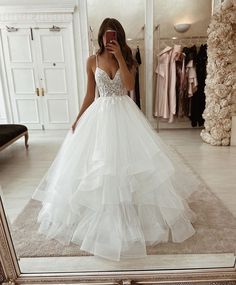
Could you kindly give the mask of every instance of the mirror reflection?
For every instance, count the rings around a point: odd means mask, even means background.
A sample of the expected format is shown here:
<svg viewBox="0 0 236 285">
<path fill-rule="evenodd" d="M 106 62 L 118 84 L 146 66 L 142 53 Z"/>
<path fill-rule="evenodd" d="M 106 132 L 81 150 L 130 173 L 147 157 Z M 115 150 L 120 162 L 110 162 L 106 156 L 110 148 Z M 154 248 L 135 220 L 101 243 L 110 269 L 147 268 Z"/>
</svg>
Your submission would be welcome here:
<svg viewBox="0 0 236 285">
<path fill-rule="evenodd" d="M 82 75 L 76 72 L 77 53 L 74 56 L 73 30 L 64 23 L 35 29 L 30 26 L 1 27 L 3 76 L 1 80 L 3 93 L 0 97 L 1 133 L 0 174 L 1 195 L 15 249 L 22 272 L 57 272 L 122 270 L 176 269 L 232 266 L 235 260 L 236 214 L 234 186 L 234 172 L 236 152 L 234 146 L 216 147 L 202 142 L 200 134 L 204 127 L 205 91 L 208 58 L 207 49 L 207 31 L 212 11 L 212 1 L 174 1 L 155 0 L 153 10 L 147 11 L 146 0 L 120 1 L 112 2 L 87 0 L 89 53 L 86 58 L 86 66 Z M 153 50 L 153 92 L 151 109 L 146 103 L 148 98 L 146 92 L 149 82 L 145 82 L 145 73 L 150 67 L 145 62 L 146 54 Z M 145 36 L 149 33 L 145 24 L 145 15 L 154 16 L 153 46 L 145 50 Z M 79 75 L 86 81 L 85 95 L 78 94 L 77 86 Z"/>
</svg>

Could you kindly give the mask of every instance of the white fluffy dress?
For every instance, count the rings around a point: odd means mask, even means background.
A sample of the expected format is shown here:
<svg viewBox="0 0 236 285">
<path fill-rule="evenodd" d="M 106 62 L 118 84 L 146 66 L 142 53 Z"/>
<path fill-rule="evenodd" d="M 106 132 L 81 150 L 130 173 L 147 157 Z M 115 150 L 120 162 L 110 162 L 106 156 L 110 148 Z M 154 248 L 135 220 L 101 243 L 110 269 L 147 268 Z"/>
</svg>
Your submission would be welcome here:
<svg viewBox="0 0 236 285">
<path fill-rule="evenodd" d="M 187 198 L 196 190 L 189 176 L 181 172 L 181 166 L 169 158 L 167 149 L 158 135 L 141 111 L 127 93 L 123 86 L 119 69 L 112 80 L 106 72 L 97 66 L 95 73 L 95 79 L 100 96 L 89 106 L 80 118 L 74 133 L 70 130 L 66 136 L 54 161 L 31 198 L 42 201 L 42 207 L 38 216 L 39 232 L 43 234 L 49 239 L 55 239 L 66 245 L 73 243 L 78 244 L 79 248 L 100 257 L 118 261 L 122 258 L 139 258 L 147 255 L 146 246 L 155 246 L 159 243 L 168 241 L 181 242 L 191 237 L 195 232 L 192 222 L 196 219 L 194 212 L 188 207 Z"/>
</svg>

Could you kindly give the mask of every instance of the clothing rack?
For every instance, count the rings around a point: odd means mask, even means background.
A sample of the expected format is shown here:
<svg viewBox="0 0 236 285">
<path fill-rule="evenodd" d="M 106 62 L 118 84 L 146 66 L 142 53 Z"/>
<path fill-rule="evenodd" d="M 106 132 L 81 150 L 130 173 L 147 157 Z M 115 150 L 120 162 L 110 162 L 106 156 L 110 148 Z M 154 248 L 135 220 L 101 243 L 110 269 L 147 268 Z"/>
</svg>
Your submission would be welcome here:
<svg viewBox="0 0 236 285">
<path fill-rule="evenodd" d="M 171 45 L 172 44 L 178 44 L 178 43 L 182 45 L 196 45 L 204 43 L 202 42 L 206 43 L 208 38 L 207 36 L 198 36 L 174 37 L 176 36 L 170 37 L 162 37 L 158 36 L 157 41 L 156 48 L 154 48 L 155 50 L 157 49 L 159 53 L 163 47 L 163 44 Z"/>
<path fill-rule="evenodd" d="M 144 40 L 146 39 L 142 38 L 127 38 L 126 41 L 130 48 L 133 49 L 139 48 L 141 50 L 145 49 L 144 48 Z"/>
<path fill-rule="evenodd" d="M 159 24 L 155 26 L 154 30 L 155 31 L 153 32 L 158 31 L 158 40 L 183 40 L 187 39 L 185 40 L 192 39 L 207 39 L 208 37 L 207 35 L 203 36 L 193 36 L 177 37 L 176 36 L 170 37 L 160 37 L 160 26 Z"/>
<path fill-rule="evenodd" d="M 126 41 L 142 41 L 145 39 L 143 38 L 127 38 Z M 90 39 L 90 41 L 95 42 L 97 42 L 97 39 Z"/>
<path fill-rule="evenodd" d="M 208 37 L 207 35 L 205 36 L 183 36 L 177 37 L 179 36 L 165 37 L 161 37 L 160 34 L 160 25 L 156 25 L 154 29 L 154 32 L 157 32 L 157 37 L 156 48 L 154 48 L 154 51 L 157 50 L 158 57 L 157 60 L 159 63 L 159 59 L 160 55 L 159 54 L 161 50 L 161 43 L 165 42 L 166 41 L 170 43 L 171 42 L 174 44 L 179 41 L 181 45 L 182 44 L 186 44 L 181 41 L 194 41 L 190 44 L 197 44 L 195 43 L 199 40 L 203 40 L 207 41 Z M 157 132 L 161 131 L 160 130 L 160 119 L 157 115 L 156 120 L 156 124 Z"/>
<path fill-rule="evenodd" d="M 181 37 L 177 37 L 173 36 L 175 37 L 161 37 L 158 39 L 163 40 L 184 40 L 199 39 L 206 39 L 209 37 L 205 36 L 197 36 Z"/>
<path fill-rule="evenodd" d="M 143 38 L 128 38 L 125 40 L 130 41 L 142 41 L 145 39 Z"/>
</svg>

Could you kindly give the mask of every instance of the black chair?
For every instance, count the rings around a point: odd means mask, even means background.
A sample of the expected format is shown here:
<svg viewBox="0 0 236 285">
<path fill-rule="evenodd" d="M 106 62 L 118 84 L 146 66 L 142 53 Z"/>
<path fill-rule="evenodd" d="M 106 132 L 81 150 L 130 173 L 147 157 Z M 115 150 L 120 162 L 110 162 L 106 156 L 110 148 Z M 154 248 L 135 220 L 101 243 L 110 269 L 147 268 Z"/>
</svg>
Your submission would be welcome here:
<svg viewBox="0 0 236 285">
<path fill-rule="evenodd" d="M 18 124 L 0 124 L 0 151 L 4 149 L 23 136 L 25 137 L 25 146 L 27 150 L 29 146 L 28 143 L 29 134 L 28 136 L 28 130 L 26 126 Z"/>
</svg>

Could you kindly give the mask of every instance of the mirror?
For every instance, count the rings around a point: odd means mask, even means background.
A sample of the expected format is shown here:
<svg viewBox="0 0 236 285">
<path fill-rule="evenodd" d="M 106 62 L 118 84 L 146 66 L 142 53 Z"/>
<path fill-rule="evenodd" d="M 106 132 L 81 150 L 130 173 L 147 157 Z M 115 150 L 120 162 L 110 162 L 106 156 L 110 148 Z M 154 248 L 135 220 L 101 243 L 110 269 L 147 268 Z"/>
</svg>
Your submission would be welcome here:
<svg viewBox="0 0 236 285">
<path fill-rule="evenodd" d="M 147 247 L 147 256 L 117 261 L 101 258 L 81 249 L 77 244 L 63 245 L 55 239 L 46 239 L 45 236 L 37 233 L 38 227 L 37 218 L 41 208 L 41 202 L 32 199 L 33 194 L 60 150 L 68 132 L 68 127 L 42 130 L 29 128 L 29 149 L 25 152 L 22 140 L 18 140 L 0 152 L 1 217 L 7 216 L 8 225 L 4 224 L 2 232 L 6 233 L 9 228 L 19 267 L 15 274 L 26 274 L 21 278 L 31 278 L 30 274 L 54 274 L 60 281 L 63 273 L 71 282 L 75 282 L 71 274 L 82 280 L 102 280 L 111 283 L 111 275 L 114 280 L 128 280 L 118 284 L 136 284 L 130 281 L 151 282 L 150 274 L 156 274 L 155 280 L 168 280 L 168 275 L 172 272 L 179 281 L 190 280 L 192 275 L 197 278 L 208 279 L 222 271 L 228 271 L 225 276 L 232 279 L 235 275 L 236 214 L 234 186 L 234 171 L 236 152 L 233 147 L 224 148 L 214 147 L 202 142 L 200 135 L 202 127 L 193 128 L 186 117 L 178 119 L 171 124 L 153 116 L 153 110 L 147 102 L 153 101 L 154 108 L 157 75 L 156 70 L 160 52 L 168 46 L 180 45 L 188 48 L 196 44 L 197 49 L 207 41 L 207 31 L 212 11 L 212 1 L 176 1 L 173 9 L 173 1 L 154 0 L 149 2 L 142 0 L 129 1 L 129 5 L 123 1 L 97 1 L 87 0 L 87 7 L 81 6 L 81 13 L 87 10 L 89 31 L 88 35 L 89 55 L 94 54 L 98 50 L 97 36 L 102 20 L 107 17 L 113 17 L 120 21 L 126 33 L 127 42 L 135 56 L 138 48 L 140 53 L 141 61 L 138 67 L 139 93 L 129 93 L 129 97 L 149 120 L 150 126 L 158 130 L 158 135 L 167 147 L 172 160 L 179 162 L 184 173 L 194 179 L 193 189 L 197 184 L 198 189 L 187 202 L 198 218 L 192 223 L 196 232 L 193 236 L 180 243 L 166 242 Z M 150 82 L 145 82 L 145 74 L 150 67 L 146 62 L 147 53 L 153 57 L 153 98 L 148 97 L 147 88 Z M 173 24 L 190 22 L 191 26 L 183 35 L 176 31 Z M 57 80 L 57 85 L 48 85 L 47 93 L 50 88 L 59 94 L 63 88 L 63 80 Z M 153 47 L 145 51 L 146 36 L 151 34 L 153 38 Z M 61 57 L 59 49 L 52 51 L 45 50 L 44 56 Z M 62 78 L 63 63 L 59 60 L 54 62 L 58 69 L 57 78 Z M 153 18 L 153 32 L 147 31 L 146 17 Z M 66 42 L 66 24 L 62 23 L 65 30 L 53 31 L 53 36 L 57 37 L 61 32 Z M 50 36 L 39 29 L 38 39 L 43 38 L 46 44 Z M 50 74 L 50 67 L 43 66 L 48 73 L 48 78 L 53 79 L 56 74 Z M 116 227 L 109 223 L 108 236 Z M 19 55 L 14 48 L 15 54 L 11 54 L 11 60 Z M 2 238 L 5 252 L 9 249 L 5 244 L 5 239 Z M 205 275 L 198 276 L 199 270 L 205 270 Z M 56 107 L 63 113 L 63 104 Z M 2 46 L 2 57 L 7 46 Z M 6 95 L 0 99 L 6 103 Z M 69 235 L 69 228 L 63 231 Z M 189 272 L 185 280 L 184 274 L 189 270 Z M 55 122 L 62 118 L 54 117 Z M 17 100 L 22 95 L 16 94 Z M 60 179 L 61 185 L 66 181 Z M 116 245 L 108 239 L 108 243 Z M 182 181 L 188 180 L 187 175 Z M 62 209 L 64 204 L 58 204 Z M 65 208 L 62 213 L 67 214 Z M 5 234 L 4 238 L 11 238 Z M 19 64 L 16 59 L 14 64 Z M 20 102 L 19 108 L 23 106 Z M 16 84 L 16 89 L 20 86 Z M 53 104 L 48 106 L 53 108 Z"/>
</svg>

